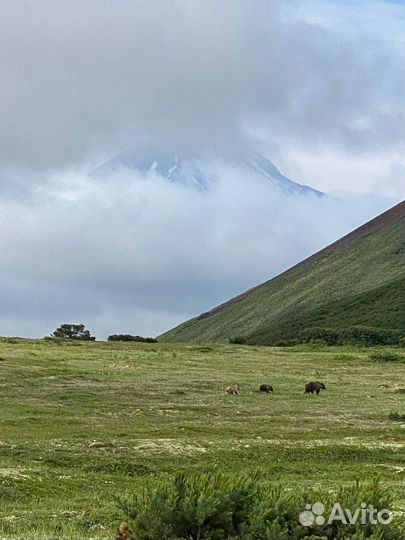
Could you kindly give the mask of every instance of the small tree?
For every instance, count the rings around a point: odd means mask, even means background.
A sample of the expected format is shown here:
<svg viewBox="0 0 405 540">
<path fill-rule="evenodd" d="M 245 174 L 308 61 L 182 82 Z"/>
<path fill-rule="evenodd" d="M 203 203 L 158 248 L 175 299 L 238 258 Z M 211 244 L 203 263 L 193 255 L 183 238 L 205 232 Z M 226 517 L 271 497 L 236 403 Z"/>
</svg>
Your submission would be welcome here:
<svg viewBox="0 0 405 540">
<path fill-rule="evenodd" d="M 90 331 L 86 329 L 83 324 L 67 324 L 63 324 L 54 331 L 52 335 L 53 337 L 69 339 L 82 340 L 95 340 L 96 338 L 90 334 Z"/>
</svg>

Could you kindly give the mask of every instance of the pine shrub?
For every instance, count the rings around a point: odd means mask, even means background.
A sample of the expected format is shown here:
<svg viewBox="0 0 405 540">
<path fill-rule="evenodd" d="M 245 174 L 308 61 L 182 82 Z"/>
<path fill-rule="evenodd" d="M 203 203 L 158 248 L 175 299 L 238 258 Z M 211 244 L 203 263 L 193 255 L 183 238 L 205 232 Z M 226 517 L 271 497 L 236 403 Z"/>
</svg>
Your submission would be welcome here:
<svg viewBox="0 0 405 540">
<path fill-rule="evenodd" d="M 392 500 L 390 492 L 379 479 L 345 486 L 333 493 L 326 493 L 313 490 L 289 490 L 260 479 L 258 474 L 251 476 L 242 474 L 235 476 L 225 474 L 193 472 L 189 474 L 180 473 L 149 481 L 142 491 L 136 492 L 131 500 L 121 501 L 120 506 L 127 521 L 120 528 L 117 538 L 140 540 L 314 540 L 350 539 L 403 540 L 405 533 L 400 517 L 394 515 L 393 521 L 387 525 L 366 523 L 362 524 L 359 518 L 355 524 L 344 524 L 340 521 L 304 526 L 299 522 L 299 516 L 307 503 L 322 502 L 325 507 L 324 515 L 327 519 L 336 501 L 353 512 L 364 502 L 378 509 L 392 509 Z"/>
</svg>

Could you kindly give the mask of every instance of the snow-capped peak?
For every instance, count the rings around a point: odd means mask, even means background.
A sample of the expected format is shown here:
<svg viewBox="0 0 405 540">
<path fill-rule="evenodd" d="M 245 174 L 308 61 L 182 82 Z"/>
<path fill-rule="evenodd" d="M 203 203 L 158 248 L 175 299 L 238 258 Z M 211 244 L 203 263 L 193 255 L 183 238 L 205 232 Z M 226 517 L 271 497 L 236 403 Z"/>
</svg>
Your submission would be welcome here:
<svg viewBox="0 0 405 540">
<path fill-rule="evenodd" d="M 187 157 L 182 158 L 174 154 L 163 154 L 157 155 L 150 152 L 137 152 L 132 149 L 117 155 L 93 171 L 92 176 L 101 177 L 123 170 L 133 170 L 147 175 L 152 174 L 158 175 L 169 182 L 178 183 L 200 190 L 207 191 L 216 180 L 216 170 L 221 166 L 239 170 L 246 175 L 256 175 L 273 184 L 276 188 L 284 193 L 292 195 L 314 195 L 320 197 L 325 194 L 311 187 L 291 180 L 281 173 L 277 167 L 267 158 L 261 154 L 251 151 L 247 151 L 235 153 L 221 153 L 217 151 L 207 152 L 200 156 L 191 158 Z"/>
</svg>

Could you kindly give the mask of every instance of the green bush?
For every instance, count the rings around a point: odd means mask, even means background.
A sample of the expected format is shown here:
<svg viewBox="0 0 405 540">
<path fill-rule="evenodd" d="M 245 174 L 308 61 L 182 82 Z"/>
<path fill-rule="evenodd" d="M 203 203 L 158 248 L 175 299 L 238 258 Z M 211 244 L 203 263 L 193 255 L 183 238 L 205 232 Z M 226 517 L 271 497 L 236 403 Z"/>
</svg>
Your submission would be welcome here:
<svg viewBox="0 0 405 540">
<path fill-rule="evenodd" d="M 157 343 L 157 339 L 149 337 L 144 337 L 137 335 L 136 336 L 127 334 L 114 334 L 109 336 L 108 337 L 108 341 L 131 341 L 138 342 L 153 343 Z"/>
<path fill-rule="evenodd" d="M 390 413 L 388 417 L 389 417 L 390 420 L 397 421 L 405 421 L 405 414 L 401 414 L 397 412 L 393 412 L 395 413 Z"/>
<path fill-rule="evenodd" d="M 301 525 L 298 519 L 306 504 L 321 501 L 325 507 L 324 517 L 328 517 L 336 501 L 343 507 L 355 511 L 364 502 L 380 510 L 393 508 L 390 491 L 378 480 L 342 487 L 337 493 L 309 491 L 288 490 L 260 479 L 259 475 L 249 476 L 243 474 L 236 476 L 214 473 L 191 473 L 187 475 L 180 473 L 149 482 L 143 490 L 136 493 L 131 500 L 119 502 L 128 525 L 124 537 L 140 540 L 296 540 L 305 538 L 331 540 L 336 538 L 353 539 L 401 540 L 405 537 L 402 523 L 395 515 L 393 521 L 386 525 L 365 523 L 343 524 L 339 521 L 309 527 Z"/>
<path fill-rule="evenodd" d="M 321 342 L 322 344 L 331 345 L 337 345 L 339 341 L 339 334 L 335 330 L 327 328 L 320 328 L 316 327 L 314 328 L 309 328 L 301 332 L 299 340 L 302 343 L 317 343 Z"/>
<path fill-rule="evenodd" d="M 242 336 L 236 336 L 232 338 L 229 338 L 229 343 L 232 344 L 236 344 L 243 345 L 247 343 L 247 338 Z"/>
<path fill-rule="evenodd" d="M 337 345 L 357 345 L 369 347 L 369 346 L 388 345 L 396 346 L 401 345 L 403 338 L 403 332 L 395 329 L 384 329 L 359 326 L 346 328 L 342 330 L 336 330 L 329 328 L 318 327 L 308 328 L 304 330 L 299 334 L 298 339 L 299 343 L 321 344 L 330 346 Z M 290 340 L 289 344 L 294 344 L 297 340 Z"/>
<path fill-rule="evenodd" d="M 5 337 L 1 337 L 0 340 L 0 342 L 10 344 L 14 344 L 18 343 L 19 338 Z"/>
<path fill-rule="evenodd" d="M 352 344 L 365 346 L 388 345 L 400 345 L 403 334 L 400 330 L 392 329 L 386 329 L 358 326 L 343 330 L 340 335 L 340 340 L 342 344 Z"/>
<path fill-rule="evenodd" d="M 386 351 L 378 351 L 380 352 L 375 352 L 371 354 L 370 353 L 370 358 L 373 360 L 381 362 L 405 362 L 405 356 L 402 354 Z"/>
</svg>

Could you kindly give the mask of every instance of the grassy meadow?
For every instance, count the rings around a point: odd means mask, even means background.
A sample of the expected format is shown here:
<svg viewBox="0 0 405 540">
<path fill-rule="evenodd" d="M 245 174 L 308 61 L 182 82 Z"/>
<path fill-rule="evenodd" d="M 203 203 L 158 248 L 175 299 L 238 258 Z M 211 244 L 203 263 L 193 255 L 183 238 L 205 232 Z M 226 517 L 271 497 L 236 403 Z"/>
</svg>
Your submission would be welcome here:
<svg viewBox="0 0 405 540">
<path fill-rule="evenodd" d="M 150 476 L 180 470 L 262 471 L 263 476 L 290 489 L 305 486 L 329 490 L 342 484 L 378 475 L 391 487 L 400 508 L 404 499 L 404 447 L 405 421 L 389 419 L 391 413 L 405 414 L 405 361 L 376 361 L 371 350 L 351 348 L 282 348 L 217 345 L 155 344 L 4 339 L 0 340 L 0 502 L 0 538 L 40 538 L 111 539 L 123 517 L 116 501 L 140 488 Z M 304 384 L 311 380 L 322 380 L 328 389 L 319 395 L 304 395 Z M 241 396 L 226 396 L 224 388 L 233 381 L 241 384 Z M 259 384 L 265 382 L 275 386 L 274 396 L 258 393 Z"/>
</svg>

